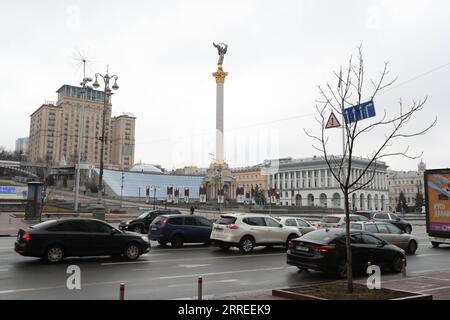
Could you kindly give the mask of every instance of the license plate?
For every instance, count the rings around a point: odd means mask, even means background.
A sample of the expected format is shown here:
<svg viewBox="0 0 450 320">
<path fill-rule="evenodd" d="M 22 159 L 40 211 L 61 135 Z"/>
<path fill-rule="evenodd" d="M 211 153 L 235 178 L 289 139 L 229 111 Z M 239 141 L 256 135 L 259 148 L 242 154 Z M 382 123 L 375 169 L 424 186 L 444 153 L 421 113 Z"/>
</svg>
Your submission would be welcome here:
<svg viewBox="0 0 450 320">
<path fill-rule="evenodd" d="M 152 231 L 156 231 L 158 229 L 156 227 L 152 227 L 151 229 Z"/>
<path fill-rule="evenodd" d="M 221 228 L 216 227 L 215 229 L 214 227 L 214 230 L 219 232 L 223 232 L 223 229 Z"/>
<path fill-rule="evenodd" d="M 307 247 L 298 245 L 297 247 L 296 245 L 296 250 L 306 252 L 310 251 L 309 250 L 309 248 Z"/>
</svg>

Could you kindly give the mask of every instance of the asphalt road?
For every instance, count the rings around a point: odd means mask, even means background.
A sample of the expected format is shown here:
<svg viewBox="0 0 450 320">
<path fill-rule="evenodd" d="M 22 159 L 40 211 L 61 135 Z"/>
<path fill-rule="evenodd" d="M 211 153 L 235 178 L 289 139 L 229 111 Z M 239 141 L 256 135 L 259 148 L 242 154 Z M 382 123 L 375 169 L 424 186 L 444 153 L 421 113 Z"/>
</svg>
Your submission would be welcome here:
<svg viewBox="0 0 450 320">
<path fill-rule="evenodd" d="M 126 282 L 126 299 L 195 299 L 197 292 L 197 276 L 203 276 L 203 293 L 205 299 L 214 299 L 226 294 L 248 291 L 264 290 L 332 280 L 319 272 L 298 272 L 297 268 L 289 266 L 285 263 L 285 248 L 269 248 L 257 247 L 251 255 L 242 255 L 236 248 L 225 253 L 214 247 L 208 247 L 201 245 L 190 245 L 180 249 L 173 249 L 169 246 L 164 247 L 152 242 L 152 251 L 134 262 L 117 261 L 107 257 L 101 258 L 71 258 L 58 265 L 44 265 L 34 258 L 22 257 L 13 251 L 14 238 L 0 238 L 0 299 L 119 299 L 119 282 Z M 408 256 L 408 274 L 450 269 L 450 246 L 442 246 L 437 249 L 432 248 L 428 240 L 423 226 L 415 226 L 413 231 L 418 237 L 420 243 L 416 255 Z M 68 290 L 65 284 L 69 276 L 66 272 L 69 265 L 78 265 L 81 270 L 81 290 Z"/>
</svg>

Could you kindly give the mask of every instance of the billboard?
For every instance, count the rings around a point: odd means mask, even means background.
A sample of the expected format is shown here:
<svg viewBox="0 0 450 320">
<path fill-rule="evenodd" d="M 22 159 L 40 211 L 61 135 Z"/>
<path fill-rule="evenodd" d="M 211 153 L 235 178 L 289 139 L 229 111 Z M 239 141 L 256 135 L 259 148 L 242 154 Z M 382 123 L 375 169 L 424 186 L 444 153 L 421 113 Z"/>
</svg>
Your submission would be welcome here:
<svg viewBox="0 0 450 320">
<path fill-rule="evenodd" d="M 428 233 L 446 233 L 450 234 L 450 169 L 445 169 L 441 170 L 427 170 L 425 173 L 425 182 L 426 190 L 425 194 L 426 198 L 427 228 Z"/>
<path fill-rule="evenodd" d="M 13 200 L 14 199 L 26 200 L 27 198 L 28 187 L 12 186 L 0 186 L 0 199 L 9 199 Z"/>
</svg>

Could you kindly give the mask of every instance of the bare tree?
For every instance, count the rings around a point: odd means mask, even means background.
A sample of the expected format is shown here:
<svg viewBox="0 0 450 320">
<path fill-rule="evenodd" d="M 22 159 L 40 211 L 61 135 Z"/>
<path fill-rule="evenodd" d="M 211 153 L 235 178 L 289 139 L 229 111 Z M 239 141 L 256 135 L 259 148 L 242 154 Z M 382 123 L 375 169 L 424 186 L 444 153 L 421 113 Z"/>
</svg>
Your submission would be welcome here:
<svg viewBox="0 0 450 320">
<path fill-rule="evenodd" d="M 325 116 L 331 110 L 345 119 L 344 109 L 351 106 L 358 106 L 367 101 L 372 101 L 383 90 L 393 85 L 397 78 L 387 81 L 389 61 L 384 63 L 384 67 L 377 81 L 369 80 L 373 88 L 365 90 L 365 77 L 364 62 L 361 47 L 359 47 L 355 65 L 351 56 L 349 60 L 347 69 L 343 75 L 341 66 L 340 74 L 333 72 L 338 81 L 337 88 L 333 88 L 328 82 L 325 88 L 319 86 L 321 98 L 316 106 L 318 114 L 316 120 L 321 128 L 320 135 L 315 135 L 305 131 L 306 135 L 316 141 L 312 146 L 322 154 L 333 177 L 337 182 L 344 196 L 344 206 L 346 217 L 346 254 L 347 258 L 344 262 L 343 271 L 346 272 L 348 293 L 353 292 L 352 258 L 350 240 L 349 195 L 373 184 L 376 171 L 379 167 L 381 159 L 393 156 L 400 156 L 412 159 L 418 158 L 422 155 L 409 155 L 409 146 L 401 149 L 397 144 L 395 151 L 391 148 L 395 142 L 404 138 L 412 138 L 427 133 L 436 123 L 437 119 L 420 130 L 411 132 L 406 130 L 407 125 L 415 113 L 423 109 L 426 99 L 414 103 L 406 109 L 400 99 L 398 114 L 389 118 L 385 111 L 380 120 L 372 121 L 365 125 L 357 116 L 354 122 L 348 121 L 343 121 L 343 148 L 341 157 L 329 154 L 329 136 L 325 133 L 326 120 Z M 375 129 L 383 129 L 384 136 L 376 139 L 372 138 L 377 143 L 372 154 L 367 156 L 366 164 L 358 174 L 351 174 L 355 150 L 360 138 Z M 370 91 L 370 95 L 366 95 L 366 91 Z"/>
</svg>

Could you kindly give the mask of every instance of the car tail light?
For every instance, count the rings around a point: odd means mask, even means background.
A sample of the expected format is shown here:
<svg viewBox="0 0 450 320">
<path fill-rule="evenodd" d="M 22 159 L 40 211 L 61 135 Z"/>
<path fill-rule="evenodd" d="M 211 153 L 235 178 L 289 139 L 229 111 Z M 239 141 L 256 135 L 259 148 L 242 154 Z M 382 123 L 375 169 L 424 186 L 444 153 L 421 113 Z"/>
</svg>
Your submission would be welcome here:
<svg viewBox="0 0 450 320">
<path fill-rule="evenodd" d="M 27 242 L 31 241 L 30 240 L 30 234 L 28 231 L 24 234 L 23 239 Z"/>
<path fill-rule="evenodd" d="M 164 218 L 163 222 L 162 220 L 162 225 L 166 225 L 168 222 L 168 218 Z"/>
<path fill-rule="evenodd" d="M 328 252 L 333 250 L 336 248 L 333 246 L 321 246 L 314 248 L 314 251 L 319 252 Z"/>
<path fill-rule="evenodd" d="M 230 229 L 238 229 L 238 225 L 236 224 L 229 224 L 227 227 Z"/>
</svg>

